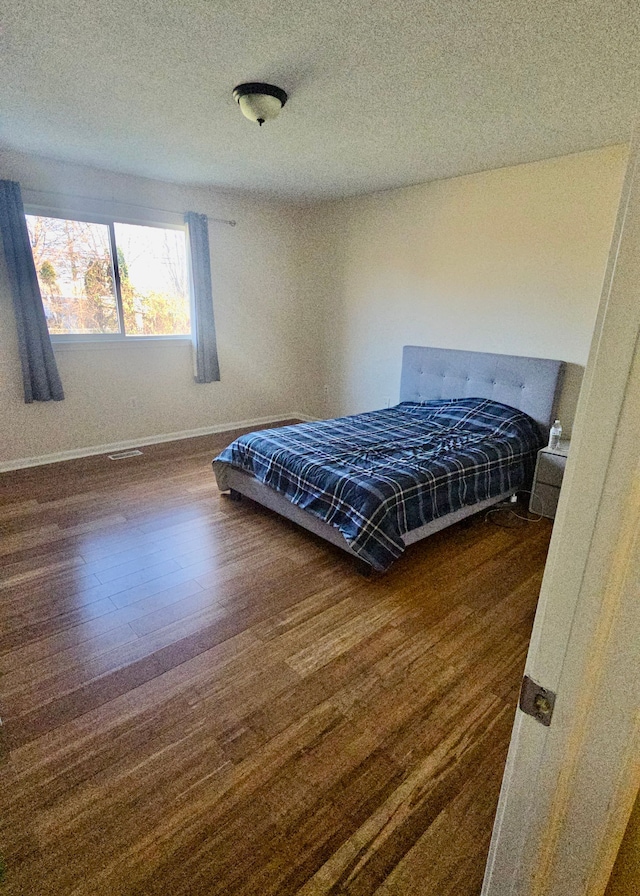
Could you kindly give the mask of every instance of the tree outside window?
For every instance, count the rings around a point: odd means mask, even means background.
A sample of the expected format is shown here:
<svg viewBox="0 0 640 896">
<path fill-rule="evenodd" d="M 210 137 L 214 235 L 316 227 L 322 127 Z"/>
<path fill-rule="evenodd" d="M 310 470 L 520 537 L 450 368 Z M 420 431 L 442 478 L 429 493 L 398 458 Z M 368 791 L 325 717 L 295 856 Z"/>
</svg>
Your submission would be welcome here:
<svg viewBox="0 0 640 896">
<path fill-rule="evenodd" d="M 26 217 L 33 255 L 49 330 L 53 336 L 166 336 L 191 335 L 191 319 L 187 272 L 185 231 L 180 229 L 135 225 L 118 222 L 101 223 L 28 214 Z"/>
</svg>

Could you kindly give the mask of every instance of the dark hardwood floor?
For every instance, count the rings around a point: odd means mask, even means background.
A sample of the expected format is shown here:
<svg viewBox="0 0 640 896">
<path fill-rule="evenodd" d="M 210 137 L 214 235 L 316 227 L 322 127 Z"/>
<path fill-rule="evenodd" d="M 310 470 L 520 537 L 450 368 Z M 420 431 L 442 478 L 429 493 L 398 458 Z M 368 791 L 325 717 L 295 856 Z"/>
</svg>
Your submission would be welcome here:
<svg viewBox="0 0 640 896">
<path fill-rule="evenodd" d="M 0 769 L 0 829 L 6 876 L 1 893 L 195 896 L 199 894 L 278 894 L 362 896 L 478 896 L 551 527 L 549 521 L 504 529 L 477 517 L 408 549 L 387 575 L 364 579 L 348 556 L 245 500 L 237 504 L 218 494 L 209 461 L 231 439 L 228 434 L 145 448 L 143 456 L 116 462 L 97 457 L 3 475 L 1 481 L 0 692 L 6 755 Z"/>
</svg>

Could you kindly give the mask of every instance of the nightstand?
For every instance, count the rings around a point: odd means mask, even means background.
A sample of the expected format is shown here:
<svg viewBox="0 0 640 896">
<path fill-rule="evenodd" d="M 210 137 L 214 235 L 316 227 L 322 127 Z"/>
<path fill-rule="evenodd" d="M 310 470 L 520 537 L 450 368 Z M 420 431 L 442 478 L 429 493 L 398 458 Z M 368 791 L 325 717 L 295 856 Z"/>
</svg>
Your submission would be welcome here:
<svg viewBox="0 0 640 896">
<path fill-rule="evenodd" d="M 538 452 L 529 508 L 532 513 L 540 514 L 554 520 L 569 449 L 569 440 L 561 440 L 557 449 L 552 450 L 546 446 Z"/>
</svg>

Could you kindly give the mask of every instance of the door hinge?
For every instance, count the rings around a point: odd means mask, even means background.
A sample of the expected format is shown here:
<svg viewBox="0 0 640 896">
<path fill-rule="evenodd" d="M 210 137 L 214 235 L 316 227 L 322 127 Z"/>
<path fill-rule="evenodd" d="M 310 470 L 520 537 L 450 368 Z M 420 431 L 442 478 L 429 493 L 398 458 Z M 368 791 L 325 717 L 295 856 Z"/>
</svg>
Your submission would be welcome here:
<svg viewBox="0 0 640 896">
<path fill-rule="evenodd" d="M 552 691 L 543 687 L 532 680 L 529 676 L 525 675 L 522 682 L 519 701 L 519 706 L 522 711 L 536 719 L 542 724 L 546 726 L 550 725 L 556 698 L 556 694 Z"/>
</svg>

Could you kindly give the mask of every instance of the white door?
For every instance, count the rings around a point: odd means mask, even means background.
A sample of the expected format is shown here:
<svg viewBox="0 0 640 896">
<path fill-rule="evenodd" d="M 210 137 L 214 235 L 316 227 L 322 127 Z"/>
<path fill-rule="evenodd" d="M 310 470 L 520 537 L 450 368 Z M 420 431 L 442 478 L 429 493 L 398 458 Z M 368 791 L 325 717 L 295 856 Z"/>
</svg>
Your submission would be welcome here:
<svg viewBox="0 0 640 896">
<path fill-rule="evenodd" d="M 558 694 L 549 728 L 517 710 L 484 882 L 483 896 L 602 896 L 640 781 L 640 401 L 640 181 L 637 140 L 631 153 L 593 340 L 581 395 L 525 672 L 538 683 Z"/>
</svg>

